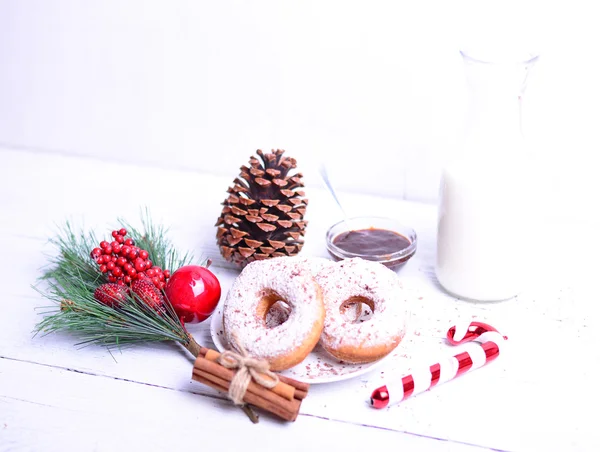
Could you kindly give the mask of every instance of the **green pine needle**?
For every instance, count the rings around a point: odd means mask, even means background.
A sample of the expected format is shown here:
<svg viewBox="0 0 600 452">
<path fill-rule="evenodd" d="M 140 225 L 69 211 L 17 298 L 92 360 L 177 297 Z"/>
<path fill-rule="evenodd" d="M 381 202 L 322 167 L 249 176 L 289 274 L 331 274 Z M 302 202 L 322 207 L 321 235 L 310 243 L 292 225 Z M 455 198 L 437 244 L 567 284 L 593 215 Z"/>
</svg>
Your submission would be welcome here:
<svg viewBox="0 0 600 452">
<path fill-rule="evenodd" d="M 57 236 L 49 241 L 58 249 L 57 255 L 52 257 L 34 289 L 54 304 L 50 307 L 41 308 L 43 319 L 35 327 L 35 334 L 48 334 L 58 332 L 67 332 L 80 338 L 79 346 L 94 344 L 112 349 L 143 342 L 166 341 L 176 341 L 187 347 L 193 339 L 182 325 L 166 295 L 164 307 L 158 311 L 150 307 L 132 292 L 118 308 L 113 308 L 96 300 L 93 295 L 98 286 L 108 282 L 107 277 L 99 271 L 97 263 L 90 257 L 91 250 L 100 244 L 93 232 L 75 231 L 70 223 L 66 222 Z M 181 266 L 191 264 L 194 258 L 188 252 L 181 257 L 166 235 L 167 230 L 160 226 L 153 225 L 147 210 L 142 217 L 143 231 L 138 230 L 123 220 L 119 220 L 120 226 L 116 228 L 125 227 L 137 246 L 148 251 L 150 260 L 157 265 L 172 272 Z"/>
</svg>

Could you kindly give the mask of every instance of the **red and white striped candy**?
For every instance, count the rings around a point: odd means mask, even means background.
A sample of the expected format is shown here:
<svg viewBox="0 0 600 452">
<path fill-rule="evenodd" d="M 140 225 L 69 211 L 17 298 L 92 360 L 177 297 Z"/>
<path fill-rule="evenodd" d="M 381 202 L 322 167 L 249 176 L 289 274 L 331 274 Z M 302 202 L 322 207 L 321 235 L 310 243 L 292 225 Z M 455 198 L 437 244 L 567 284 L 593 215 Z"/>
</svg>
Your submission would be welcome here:
<svg viewBox="0 0 600 452">
<path fill-rule="evenodd" d="M 448 332 L 447 337 L 452 346 L 472 341 L 478 343 L 473 345 L 469 349 L 426 367 L 416 369 L 412 373 L 378 388 L 371 395 L 371 405 L 376 408 L 383 408 L 391 404 L 400 402 L 412 396 L 426 391 L 438 385 L 456 378 L 461 375 L 481 367 L 492 361 L 499 356 L 502 343 L 506 338 L 489 325 L 479 322 L 473 322 L 463 331 L 458 331 L 453 326 Z"/>
</svg>

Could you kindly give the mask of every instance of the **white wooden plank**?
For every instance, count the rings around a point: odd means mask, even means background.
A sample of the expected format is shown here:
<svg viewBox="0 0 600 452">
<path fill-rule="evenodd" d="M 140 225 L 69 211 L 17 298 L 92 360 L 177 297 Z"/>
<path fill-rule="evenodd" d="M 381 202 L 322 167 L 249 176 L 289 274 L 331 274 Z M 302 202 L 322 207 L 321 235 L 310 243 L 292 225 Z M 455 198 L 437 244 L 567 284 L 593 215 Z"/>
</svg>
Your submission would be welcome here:
<svg viewBox="0 0 600 452">
<path fill-rule="evenodd" d="M 521 329 L 507 320 L 498 324 L 500 311 L 512 319 L 516 310 L 524 306 L 515 301 L 496 306 L 496 314 L 483 307 L 460 303 L 461 314 L 470 311 L 480 319 L 507 327 L 506 333 L 519 345 L 515 352 L 503 357 L 489 370 L 480 370 L 477 375 L 465 377 L 465 381 L 438 388 L 431 395 L 425 394 L 400 406 L 381 412 L 374 411 L 365 404 L 371 390 L 419 364 L 428 364 L 441 354 L 453 352 L 440 345 L 443 332 L 454 320 L 445 303 L 452 302 L 451 311 L 458 312 L 459 302 L 430 292 L 422 301 L 423 305 L 413 313 L 417 336 L 409 337 L 399 350 L 393 363 L 358 379 L 335 384 L 335 391 L 330 385 L 314 386 L 303 406 L 303 412 L 363 424 L 369 424 L 427 435 L 435 435 L 446 423 L 445 419 L 456 412 L 455 398 L 459 395 L 466 406 L 459 411 L 464 414 L 471 412 L 468 406 L 488 396 L 490 386 L 499 385 L 501 389 L 497 416 L 503 417 L 503 411 L 519 403 L 523 390 L 517 390 L 518 397 L 511 397 L 510 391 L 523 386 L 534 392 L 529 397 L 539 397 L 553 390 L 549 383 L 535 384 L 540 372 L 555 373 L 554 378 L 568 378 L 568 370 L 576 366 L 580 356 L 566 353 L 562 359 L 565 369 L 553 369 L 556 353 L 576 345 L 569 345 L 568 338 L 591 336 L 591 332 L 584 328 L 579 330 L 565 325 L 563 333 L 557 336 L 549 334 L 557 331 L 557 320 L 535 321 L 536 330 L 547 333 L 546 348 L 541 350 L 529 334 L 527 328 L 536 316 L 535 311 L 522 319 Z M 0 334 L 0 355 L 79 370 L 87 373 L 111 376 L 174 388 L 181 375 L 190 375 L 191 364 L 183 352 L 176 352 L 168 345 L 143 346 L 124 351 L 122 355 L 116 355 L 116 363 L 105 351 L 92 347 L 78 352 L 73 348 L 74 339 L 63 335 L 57 335 L 32 339 L 30 332 L 36 320 L 33 307 L 44 303 L 36 298 L 11 297 L 12 302 L 5 307 Z M 24 288 L 37 265 L 29 268 L 40 241 L 16 238 L 21 257 L 1 271 L 13 282 L 21 281 Z M 495 430 L 487 427 L 488 417 L 479 429 L 473 429 L 473 422 L 456 426 L 456 430 L 443 430 L 446 438 L 498 447 L 512 444 L 495 443 Z M 190 329 L 202 343 L 210 341 L 204 324 Z M 215 268 L 225 287 L 232 282 L 235 272 Z M 587 347 L 579 345 L 579 350 L 597 362 L 597 351 L 593 350 L 592 340 Z M 542 358 L 541 362 L 531 359 L 533 350 Z M 534 433 L 522 437 L 535 438 Z M 425 409 L 426 414 L 416 415 Z"/>
<path fill-rule="evenodd" d="M 435 215 L 433 207 L 380 198 L 342 193 L 341 197 L 350 213 L 385 213 L 410 223 L 419 232 L 419 253 L 398 273 L 405 286 L 414 291 L 409 335 L 388 365 L 359 378 L 330 385 L 314 386 L 303 406 L 303 414 L 403 431 L 510 450 L 528 449 L 536 445 L 569 445 L 565 440 L 583 433 L 579 445 L 595 439 L 584 415 L 579 415 L 578 400 L 587 397 L 583 388 L 593 388 L 600 356 L 594 345 L 594 331 L 598 324 L 592 286 L 594 269 L 584 257 L 597 255 L 599 239 L 591 240 L 585 235 L 589 229 L 580 225 L 571 241 L 569 255 L 581 264 L 574 269 L 557 265 L 554 248 L 546 248 L 538 268 L 532 268 L 532 287 L 515 299 L 495 304 L 467 303 L 445 295 L 436 283 L 433 271 Z M 194 384 L 180 382 L 188 377 L 192 366 L 184 351 L 174 353 L 169 345 L 149 345 L 126 350 L 114 359 L 103 350 L 93 347 L 76 352 L 73 338 L 57 335 L 32 339 L 31 332 L 37 320 L 33 307 L 47 304 L 29 288 L 44 262 L 42 252 L 51 221 L 59 222 L 73 213 L 97 228 L 119 215 L 137 214 L 140 199 L 148 201 L 158 217 L 177 225 L 172 231 L 178 245 L 185 249 L 215 251 L 213 219 L 206 213 L 221 201 L 223 192 L 215 194 L 214 186 L 230 181 L 200 174 L 115 165 L 80 159 L 13 153 L 5 153 L 11 157 L 6 166 L 0 166 L 0 189 L 1 197 L 0 247 L 10 259 L 0 259 L 0 270 L 5 292 L 0 319 L 0 356 L 167 387 L 193 391 Z M 510 338 L 508 353 L 490 367 L 385 411 L 375 411 L 365 404 L 371 390 L 386 381 L 452 350 L 442 345 L 445 330 L 458 320 L 473 318 L 491 322 Z M 304 254 L 326 256 L 323 233 L 339 216 L 327 194 L 317 189 L 311 195 L 310 222 Z M 95 189 L 103 174 L 115 183 L 123 171 L 138 180 L 160 180 L 163 185 L 155 197 L 143 191 L 140 198 L 112 204 L 105 201 L 120 192 L 113 182 L 104 193 Z M 544 400 L 566 381 L 576 381 L 575 396 L 556 399 L 554 412 L 544 408 Z M 225 294 L 238 271 L 214 266 Z M 201 343 L 210 343 L 206 323 L 189 328 Z M 473 407 L 482 404 L 495 408 L 471 420 Z M 508 435 L 496 425 L 505 425 L 516 434 Z M 548 228 L 541 236 L 551 238 L 556 229 Z M 556 416 L 556 412 L 576 412 L 572 417 Z M 90 209 L 90 205 L 101 205 L 102 209 Z M 545 429 L 552 432 L 540 438 Z M 76 185 L 75 191 L 64 180 Z M 515 412 L 514 406 L 526 405 Z"/>
<path fill-rule="evenodd" d="M 195 448 L 206 450 L 261 450 L 265 451 L 348 450 L 397 450 L 401 448 L 417 451 L 475 451 L 484 449 L 474 446 L 349 423 L 329 421 L 324 417 L 301 415 L 295 423 L 283 423 L 261 413 L 261 422 L 254 426 L 240 410 L 225 402 L 180 389 L 167 389 L 70 372 L 37 365 L 0 359 L 0 445 L 3 450 L 40 450 L 51 451 L 74 450 L 177 450 Z M 194 391 L 203 391 L 201 385 L 195 385 Z"/>
</svg>

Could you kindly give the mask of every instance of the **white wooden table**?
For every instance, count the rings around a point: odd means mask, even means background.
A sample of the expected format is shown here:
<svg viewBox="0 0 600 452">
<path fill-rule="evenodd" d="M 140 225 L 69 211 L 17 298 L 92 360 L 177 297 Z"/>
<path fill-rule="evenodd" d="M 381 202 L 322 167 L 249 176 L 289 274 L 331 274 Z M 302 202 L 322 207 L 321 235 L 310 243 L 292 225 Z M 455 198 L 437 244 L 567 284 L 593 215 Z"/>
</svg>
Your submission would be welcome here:
<svg viewBox="0 0 600 452">
<path fill-rule="evenodd" d="M 435 244 L 436 206 L 342 193 L 342 200 L 352 215 L 375 214 L 393 216 L 415 228 L 419 238 L 418 253 L 397 275 L 415 292 L 409 334 L 391 360 L 369 373 L 343 382 L 313 385 L 296 422 L 286 424 L 262 413 L 260 424 L 254 425 L 221 395 L 191 380 L 192 362 L 184 351 L 171 344 L 155 344 L 127 349 L 113 357 L 100 347 L 75 348 L 76 338 L 61 334 L 33 338 L 32 330 L 40 318 L 35 309 L 48 303 L 31 288 L 46 261 L 44 253 L 51 252 L 46 240 L 67 217 L 103 234 L 121 217 L 137 222 L 141 206 L 149 206 L 155 220 L 171 227 L 171 237 L 179 248 L 214 258 L 214 270 L 226 292 L 238 272 L 225 264 L 216 251 L 214 223 L 231 179 L 193 172 L 169 171 L 63 156 L 1 149 L 0 154 L 0 278 L 0 450 L 64 451 L 163 450 L 335 450 L 474 451 L 478 450 L 537 451 L 600 450 L 600 433 L 594 413 L 600 401 L 598 379 L 600 360 L 595 332 L 598 326 L 597 259 L 600 248 L 593 224 L 572 224 L 556 215 L 540 229 L 539 261 L 531 267 L 530 287 L 518 297 L 501 303 L 479 304 L 461 301 L 446 295 L 436 283 L 432 272 Z M 492 364 L 385 410 L 374 410 L 367 403 L 371 390 L 416 366 L 433 362 L 437 357 L 457 352 L 442 341 L 446 330 L 458 321 L 473 318 L 491 323 L 509 337 L 506 352 Z M 323 239 L 328 226 L 341 217 L 327 194 L 319 188 L 309 188 L 308 230 L 303 255 L 327 256 Z M 189 328 L 199 342 L 212 347 L 208 322 Z"/>
</svg>

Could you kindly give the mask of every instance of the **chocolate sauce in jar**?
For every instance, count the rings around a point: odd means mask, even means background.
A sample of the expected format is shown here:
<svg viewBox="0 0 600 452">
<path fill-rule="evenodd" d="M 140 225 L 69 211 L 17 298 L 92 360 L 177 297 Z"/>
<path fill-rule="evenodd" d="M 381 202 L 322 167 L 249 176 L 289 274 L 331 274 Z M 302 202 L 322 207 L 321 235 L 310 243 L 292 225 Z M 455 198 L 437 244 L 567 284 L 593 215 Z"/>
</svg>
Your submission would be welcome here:
<svg viewBox="0 0 600 452">
<path fill-rule="evenodd" d="M 335 246 L 348 253 L 363 256 L 368 259 L 368 257 L 374 257 L 389 256 L 389 260 L 381 263 L 391 268 L 397 267 L 402 264 L 411 257 L 413 253 L 394 258 L 394 256 L 411 246 L 411 240 L 404 236 L 391 230 L 374 228 L 369 228 L 343 232 L 337 235 L 332 241 Z"/>
</svg>

